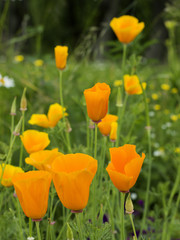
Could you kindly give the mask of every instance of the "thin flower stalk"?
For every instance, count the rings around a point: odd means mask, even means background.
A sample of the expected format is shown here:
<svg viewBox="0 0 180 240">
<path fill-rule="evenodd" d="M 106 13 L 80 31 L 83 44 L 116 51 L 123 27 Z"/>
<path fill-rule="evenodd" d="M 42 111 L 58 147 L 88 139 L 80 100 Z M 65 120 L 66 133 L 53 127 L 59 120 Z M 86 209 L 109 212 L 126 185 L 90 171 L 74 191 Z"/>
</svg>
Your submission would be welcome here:
<svg viewBox="0 0 180 240">
<path fill-rule="evenodd" d="M 59 82 L 60 98 L 60 103 L 62 107 L 63 110 L 64 108 L 63 95 L 62 80 L 62 75 L 63 71 L 61 70 L 59 70 Z M 69 132 L 65 129 L 66 140 L 67 142 L 68 152 L 70 153 L 72 152 L 71 147 L 69 135 Z M 66 128 L 66 122 L 65 116 L 63 111 L 63 121 L 65 128 Z"/>
<path fill-rule="evenodd" d="M 83 234 L 81 220 L 80 218 L 81 216 L 80 217 L 81 213 L 76 213 L 75 216 L 76 214 L 76 219 L 79 233 L 79 240 L 83 240 Z"/>
<path fill-rule="evenodd" d="M 33 219 L 29 218 L 29 237 L 32 237 L 32 220 Z"/>
<path fill-rule="evenodd" d="M 58 240 L 62 239 L 61 236 L 67 223 L 69 220 L 72 214 L 72 212 L 70 211 L 66 218 L 66 222 L 64 222 L 63 227 L 62 225 L 61 231 L 60 231 L 58 236 L 56 240 Z"/>
<path fill-rule="evenodd" d="M 147 131 L 148 143 L 148 153 L 149 159 L 148 170 L 148 174 L 146 190 L 145 201 L 145 205 L 143 213 L 143 217 L 140 231 L 140 235 L 141 235 L 143 230 L 145 226 L 145 222 L 147 215 L 149 204 L 149 195 L 151 180 L 152 161 L 151 151 L 152 147 L 151 138 L 151 129 L 149 113 L 149 108 L 148 106 L 146 93 L 142 85 L 141 80 L 140 83 L 143 92 L 143 96 L 145 108 L 146 124 Z"/>
<path fill-rule="evenodd" d="M 22 167 L 23 152 L 24 150 L 23 146 L 23 142 L 21 140 L 20 154 L 19 166 Z M 25 111 L 22 111 L 22 135 L 24 131 L 25 121 Z"/>
<path fill-rule="evenodd" d="M 128 214 L 130 218 L 133 230 L 134 234 L 134 239 L 137 240 L 137 237 L 135 228 L 133 219 L 132 214 Z"/>
<path fill-rule="evenodd" d="M 22 225 L 22 217 L 21 213 L 20 204 L 18 198 L 16 198 L 17 200 L 17 207 L 18 213 L 19 223 L 20 235 L 20 239 L 23 240 L 23 233 L 22 228 L 23 230 Z"/>
<path fill-rule="evenodd" d="M 38 240 L 41 240 L 41 236 L 40 232 L 39 223 L 38 221 L 34 222 L 36 223 L 37 234 L 38 236 Z"/>
<path fill-rule="evenodd" d="M 120 230 L 121 233 L 121 239 L 124 240 L 125 239 L 124 230 L 124 205 L 125 197 L 125 193 L 121 192 L 120 195 L 121 193 L 121 201 L 120 214 L 121 228 L 120 227 L 121 231 Z"/>
<path fill-rule="evenodd" d="M 164 217 L 165 217 L 163 225 L 162 240 L 166 240 L 168 235 L 168 230 L 171 230 L 168 227 L 169 223 L 168 225 L 168 218 L 170 210 L 172 205 L 172 201 L 174 197 L 174 195 L 175 195 L 180 184 L 180 167 L 179 167 L 177 172 L 176 179 L 173 186 L 169 199 L 166 209 L 164 209 Z"/>
<path fill-rule="evenodd" d="M 118 125 L 117 134 L 116 147 L 120 146 L 119 145 L 120 136 L 122 123 L 125 112 L 126 107 L 128 98 L 128 94 L 126 94 L 125 97 L 122 112 L 121 109 L 122 108 L 118 107 Z"/>
</svg>

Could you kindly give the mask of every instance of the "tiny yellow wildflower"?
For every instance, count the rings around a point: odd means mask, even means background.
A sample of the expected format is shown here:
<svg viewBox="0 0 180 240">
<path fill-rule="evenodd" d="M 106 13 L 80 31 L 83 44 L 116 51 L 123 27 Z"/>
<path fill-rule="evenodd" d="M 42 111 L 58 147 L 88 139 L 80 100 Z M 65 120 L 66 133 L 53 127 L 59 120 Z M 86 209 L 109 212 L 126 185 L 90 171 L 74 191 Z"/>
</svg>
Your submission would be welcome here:
<svg viewBox="0 0 180 240">
<path fill-rule="evenodd" d="M 159 104 L 155 104 L 157 105 L 154 105 L 154 110 L 156 110 L 157 111 L 161 109 L 161 106 Z"/>
<path fill-rule="evenodd" d="M 174 150 L 175 153 L 180 153 L 180 147 L 176 147 Z"/>
<path fill-rule="evenodd" d="M 34 61 L 34 65 L 37 67 L 41 67 L 44 63 L 44 61 L 40 59 L 38 59 Z"/>
<path fill-rule="evenodd" d="M 151 96 L 153 100 L 157 100 L 159 97 L 159 95 L 155 93 L 154 92 Z"/>
<path fill-rule="evenodd" d="M 24 60 L 24 56 L 22 55 L 16 55 L 14 58 L 15 62 L 22 62 Z"/>
<path fill-rule="evenodd" d="M 161 89 L 165 91 L 168 91 L 170 89 L 170 85 L 165 83 L 163 84 L 161 84 Z"/>
<path fill-rule="evenodd" d="M 123 80 L 115 80 L 114 82 L 114 86 L 117 87 L 121 86 L 123 82 L 121 81 Z"/>
<path fill-rule="evenodd" d="M 173 113 L 170 117 L 171 120 L 175 122 L 178 120 L 178 116 L 174 114 Z"/>
<path fill-rule="evenodd" d="M 172 88 L 171 91 L 171 93 L 176 94 L 178 93 L 178 89 L 176 88 Z"/>
</svg>

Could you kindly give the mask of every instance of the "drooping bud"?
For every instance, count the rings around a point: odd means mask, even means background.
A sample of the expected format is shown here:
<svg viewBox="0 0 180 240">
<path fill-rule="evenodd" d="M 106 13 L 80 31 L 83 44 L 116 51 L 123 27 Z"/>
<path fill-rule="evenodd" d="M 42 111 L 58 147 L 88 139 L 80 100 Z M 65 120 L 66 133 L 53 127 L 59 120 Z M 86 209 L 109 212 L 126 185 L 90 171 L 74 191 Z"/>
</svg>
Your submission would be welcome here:
<svg viewBox="0 0 180 240">
<path fill-rule="evenodd" d="M 12 103 L 10 115 L 16 115 L 16 97 L 15 97 Z"/>
<path fill-rule="evenodd" d="M 26 93 L 26 88 L 24 88 L 24 89 L 21 100 L 20 106 L 20 110 L 22 111 L 26 111 L 27 110 L 27 106 Z"/>
<path fill-rule="evenodd" d="M 66 117 L 66 130 L 68 133 L 72 131 L 72 129 L 70 123 Z"/>
<path fill-rule="evenodd" d="M 116 104 L 117 107 L 122 107 L 123 106 L 122 97 L 121 91 L 121 87 L 118 87 L 117 95 Z"/>
<path fill-rule="evenodd" d="M 134 212 L 134 208 L 131 198 L 130 193 L 129 193 L 127 198 L 126 201 L 125 205 L 126 213 L 128 214 L 132 214 Z"/>
<path fill-rule="evenodd" d="M 20 133 L 22 122 L 22 117 L 21 117 L 18 123 L 15 128 L 15 131 L 14 129 L 13 135 L 18 136 L 20 135 Z"/>
<path fill-rule="evenodd" d="M 73 234 L 72 230 L 69 224 L 67 222 L 67 240 L 74 240 L 73 235 Z"/>
</svg>

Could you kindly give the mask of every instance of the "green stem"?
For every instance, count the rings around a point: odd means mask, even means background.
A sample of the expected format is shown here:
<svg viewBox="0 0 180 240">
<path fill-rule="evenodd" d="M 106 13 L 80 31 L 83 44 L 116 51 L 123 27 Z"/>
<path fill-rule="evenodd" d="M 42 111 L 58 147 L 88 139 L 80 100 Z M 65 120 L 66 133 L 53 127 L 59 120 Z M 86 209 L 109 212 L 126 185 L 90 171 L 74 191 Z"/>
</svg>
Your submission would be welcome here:
<svg viewBox="0 0 180 240">
<path fill-rule="evenodd" d="M 80 215 L 82 213 L 76 213 L 75 216 L 76 214 L 76 219 L 79 232 L 79 239 L 82 240 L 83 240 L 83 236 L 81 224 Z"/>
<path fill-rule="evenodd" d="M 23 167 L 22 166 L 23 152 L 24 150 L 22 141 L 21 140 L 20 154 L 19 167 Z M 22 135 L 24 131 L 25 121 L 25 111 L 22 111 Z"/>
<path fill-rule="evenodd" d="M 122 121 L 124 116 L 125 111 L 128 97 L 128 93 L 127 95 L 126 93 L 124 102 L 122 112 L 121 114 L 121 110 L 120 108 L 122 107 L 118 107 L 118 127 L 117 134 L 116 147 L 120 146 L 119 145 L 120 132 L 121 132 Z"/>
<path fill-rule="evenodd" d="M 60 98 L 60 103 L 62 107 L 63 111 L 63 121 L 65 128 L 66 141 L 67 141 L 68 152 L 70 153 L 72 152 L 71 147 L 69 136 L 69 133 L 66 128 L 66 121 L 64 113 L 64 108 L 63 95 L 62 80 L 62 75 L 63 71 L 61 70 L 59 70 L 59 82 Z"/>
<path fill-rule="evenodd" d="M 130 218 L 133 230 L 134 234 L 135 240 L 137 240 L 137 237 L 135 228 L 133 219 L 132 214 L 128 214 Z"/>
<path fill-rule="evenodd" d="M 70 212 L 66 219 L 66 221 L 63 225 L 60 232 L 59 233 L 59 234 L 56 240 L 58 240 L 62 239 L 61 236 L 68 221 L 72 214 L 72 212 Z"/>
<path fill-rule="evenodd" d="M 11 115 L 11 131 L 10 144 L 10 146 L 13 138 L 14 124 L 14 115 Z"/>
<path fill-rule="evenodd" d="M 95 124 L 95 133 L 94 146 L 94 156 L 95 160 L 97 156 L 97 127 L 98 129 L 97 124 Z"/>
<path fill-rule="evenodd" d="M 124 240 L 125 239 L 124 232 L 124 205 L 125 197 L 125 193 L 121 192 L 121 205 L 120 212 L 121 210 L 120 214 L 121 226 L 121 240 Z"/>
<path fill-rule="evenodd" d="M 147 185 L 146 190 L 145 201 L 145 205 L 143 213 L 143 217 L 140 232 L 140 237 L 141 235 L 143 230 L 145 226 L 145 222 L 148 210 L 149 204 L 149 195 L 151 180 L 151 173 L 152 165 L 151 148 L 151 128 L 149 114 L 149 109 L 147 101 L 146 93 L 144 89 L 143 88 L 142 83 L 140 82 L 143 93 L 144 102 L 145 106 L 146 124 L 148 140 L 148 154 L 149 158 L 148 173 Z"/>
<path fill-rule="evenodd" d="M 101 159 L 100 157 L 101 160 L 99 166 L 99 180 L 101 186 L 102 183 L 103 172 L 105 159 L 106 151 L 106 147 L 107 137 L 105 136 L 104 135 L 102 140 L 103 140 L 102 146 Z"/>
<path fill-rule="evenodd" d="M 180 176 L 180 168 L 179 166 L 178 171 L 176 177 L 176 179 L 170 195 L 169 202 L 168 200 L 167 208 L 165 210 L 164 219 L 165 217 L 163 227 L 162 240 L 166 240 L 168 235 L 168 233 L 170 230 L 168 227 L 169 223 L 168 225 L 168 218 L 170 210 L 172 205 L 172 201 L 175 194 L 179 186 Z"/>
<path fill-rule="evenodd" d="M 39 223 L 38 221 L 34 222 L 36 223 L 37 234 L 38 236 L 38 240 L 41 240 L 41 236 L 40 232 Z"/>
<path fill-rule="evenodd" d="M 32 220 L 33 219 L 29 218 L 29 236 L 32 237 Z"/>
<path fill-rule="evenodd" d="M 87 130 L 86 128 L 87 132 L 87 136 L 86 134 L 87 140 L 87 146 L 88 154 L 90 154 L 90 133 L 89 122 L 89 118 L 86 113 L 87 126 Z"/>
<path fill-rule="evenodd" d="M 7 0 L 5 4 L 4 5 L 3 12 L 2 10 L 0 21 L 0 44 L 1 42 L 1 41 L 3 29 L 4 28 L 6 24 L 5 23 L 6 18 L 9 7 L 10 0 Z M 1 44 L 0 47 L 1 49 Z"/>
<path fill-rule="evenodd" d="M 23 236 L 22 227 L 22 221 L 20 209 L 20 204 L 18 198 L 17 199 L 17 203 L 18 213 L 19 223 L 20 235 L 20 239 L 23 240 Z"/>
</svg>

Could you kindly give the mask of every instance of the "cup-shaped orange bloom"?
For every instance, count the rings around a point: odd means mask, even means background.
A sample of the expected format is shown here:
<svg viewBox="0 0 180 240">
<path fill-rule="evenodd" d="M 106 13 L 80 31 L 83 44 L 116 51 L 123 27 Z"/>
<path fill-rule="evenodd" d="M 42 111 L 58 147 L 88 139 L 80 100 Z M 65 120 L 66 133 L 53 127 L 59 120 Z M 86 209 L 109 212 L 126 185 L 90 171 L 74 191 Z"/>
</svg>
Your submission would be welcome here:
<svg viewBox="0 0 180 240">
<path fill-rule="evenodd" d="M 136 95 L 142 94 L 143 91 L 142 90 L 139 79 L 137 75 L 124 75 L 124 86 L 126 93 L 129 93 L 127 94 L 131 95 L 138 94 Z M 147 88 L 146 87 L 146 83 L 144 81 L 142 84 L 143 89 Z"/>
<path fill-rule="evenodd" d="M 137 18 L 132 16 L 126 15 L 125 15 L 118 18 L 113 18 L 110 23 L 110 25 L 117 37 L 119 41 L 125 44 L 132 42 L 141 31 L 143 30 L 145 25 L 144 22 L 139 22 Z"/>
<path fill-rule="evenodd" d="M 26 163 L 31 165 L 40 170 L 44 170 L 49 171 L 51 170 L 53 161 L 59 156 L 63 154 L 59 152 L 58 151 L 57 147 L 56 149 L 50 150 L 44 150 L 33 153 L 27 158 L 25 160 Z"/>
<path fill-rule="evenodd" d="M 22 168 L 14 166 L 7 164 L 6 165 L 2 164 L 0 166 L 0 177 L 1 177 L 3 169 L 4 169 L 3 175 L 2 177 L 1 184 L 6 187 L 9 187 L 13 185 L 12 181 L 12 177 L 17 173 L 21 173 L 25 171 L 22 170 Z M 5 169 L 4 167 L 5 165 Z"/>
<path fill-rule="evenodd" d="M 85 208 L 88 202 L 90 185 L 97 170 L 97 160 L 88 155 L 80 153 L 72 154 L 63 155 L 55 159 L 52 165 L 53 177 L 53 181 L 58 195 L 60 200 L 65 207 L 72 210 L 77 211 L 81 210 Z"/>
<path fill-rule="evenodd" d="M 49 190 L 52 178 L 52 176 L 49 172 L 45 171 L 28 171 L 30 172 L 16 174 L 12 179 L 13 184 L 18 198 L 24 213 L 28 217 L 36 220 L 39 219 L 43 218 L 46 213 L 47 209 L 48 203 Z"/>
<path fill-rule="evenodd" d="M 34 130 L 27 130 L 23 132 L 23 133 L 20 137 L 27 152 L 30 154 L 34 152 L 37 152 L 44 149 L 49 145 L 50 141 L 47 133 L 41 132 Z"/>
<path fill-rule="evenodd" d="M 66 117 L 68 115 L 65 111 L 67 110 L 60 105 L 61 104 L 56 103 L 51 105 L 50 105 L 47 116 L 44 114 L 33 114 L 28 122 L 29 123 L 33 125 L 37 125 L 41 127 L 47 128 L 51 127 L 55 127 L 57 124 L 59 120 L 63 118 L 63 113 Z"/>
<path fill-rule="evenodd" d="M 117 135 L 118 123 L 117 122 L 113 122 L 112 121 L 111 126 L 110 136 L 109 136 L 111 141 L 113 142 L 116 141 L 117 137 Z"/>
<path fill-rule="evenodd" d="M 55 52 L 55 56 L 56 66 L 58 69 L 63 70 L 66 66 L 67 59 L 68 55 L 68 47 L 66 46 L 57 46 L 54 48 Z"/>
<path fill-rule="evenodd" d="M 110 134 L 111 130 L 111 126 L 112 122 L 116 122 L 118 118 L 116 115 L 108 114 L 100 121 L 102 122 L 98 123 L 98 127 L 100 131 L 103 135 L 108 136 Z"/>
<path fill-rule="evenodd" d="M 85 90 L 84 93 L 85 98 L 87 107 L 87 110 L 89 118 L 95 122 L 99 122 L 102 118 L 104 118 L 107 113 L 108 109 L 108 105 L 109 97 L 111 90 L 109 86 L 105 83 L 96 83 L 93 87 Z"/>
<path fill-rule="evenodd" d="M 124 146 L 116 148 L 110 148 L 111 161 L 106 169 L 114 185 L 118 190 L 122 192 L 126 192 L 133 187 L 136 182 L 138 177 L 145 157 L 145 153 L 142 153 L 142 157 L 138 154 L 136 152 L 136 147 L 135 145 L 125 144 Z"/>
</svg>

